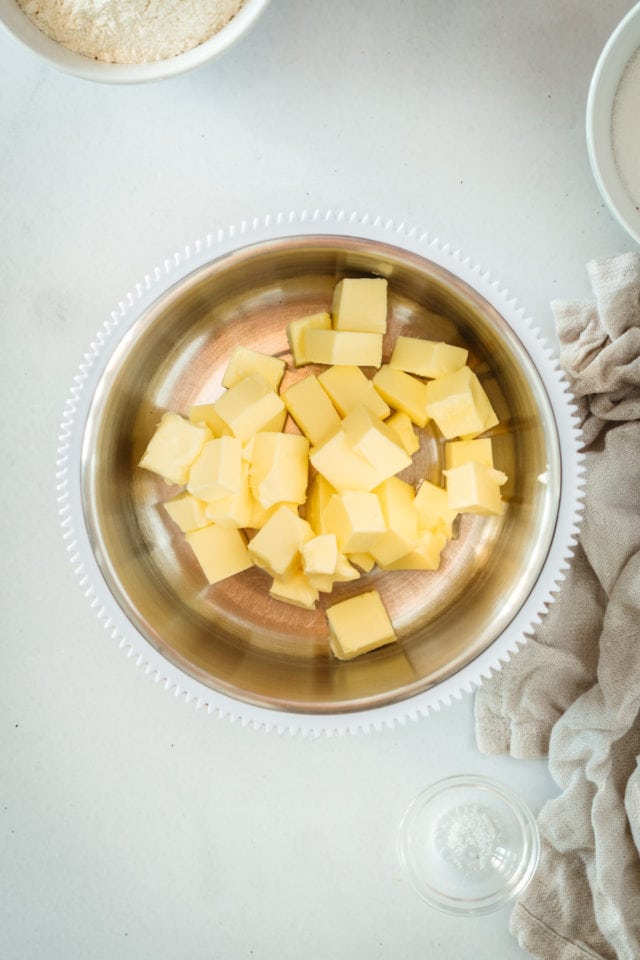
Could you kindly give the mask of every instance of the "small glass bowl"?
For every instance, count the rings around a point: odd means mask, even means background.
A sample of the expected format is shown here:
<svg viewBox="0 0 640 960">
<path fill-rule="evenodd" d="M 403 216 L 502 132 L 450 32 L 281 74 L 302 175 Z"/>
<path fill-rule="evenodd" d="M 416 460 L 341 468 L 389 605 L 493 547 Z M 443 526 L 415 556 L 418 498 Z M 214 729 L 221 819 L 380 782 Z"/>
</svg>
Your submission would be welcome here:
<svg viewBox="0 0 640 960">
<path fill-rule="evenodd" d="M 408 807 L 401 821 L 398 836 L 398 856 L 415 890 L 427 903 L 447 913 L 458 915 L 477 915 L 494 912 L 522 893 L 534 875 L 538 863 L 540 843 L 535 817 L 519 797 L 503 784 L 483 776 L 461 775 L 439 781 L 419 794 Z"/>
</svg>

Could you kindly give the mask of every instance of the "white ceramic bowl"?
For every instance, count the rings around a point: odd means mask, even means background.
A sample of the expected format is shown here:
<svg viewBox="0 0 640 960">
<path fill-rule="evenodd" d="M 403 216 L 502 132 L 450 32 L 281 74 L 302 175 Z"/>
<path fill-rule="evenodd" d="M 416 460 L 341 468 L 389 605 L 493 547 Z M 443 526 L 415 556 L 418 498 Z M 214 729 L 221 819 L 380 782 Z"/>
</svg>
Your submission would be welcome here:
<svg viewBox="0 0 640 960">
<path fill-rule="evenodd" d="M 83 79 L 106 83 L 119 84 L 140 83 L 170 78 L 199 67 L 227 50 L 242 36 L 246 33 L 267 5 L 270 0 L 246 0 L 237 15 L 213 37 L 196 47 L 181 54 L 164 60 L 135 64 L 110 63 L 91 59 L 66 48 L 42 33 L 26 15 L 15 0 L 0 0 L 0 24 L 16 39 L 50 65 L 62 71 Z"/>
<path fill-rule="evenodd" d="M 613 135 L 613 116 L 615 101 L 625 69 L 640 47 L 640 2 L 629 11 L 618 25 L 605 45 L 599 58 L 590 84 L 586 116 L 586 134 L 590 161 L 595 179 L 601 194 L 611 212 L 620 224 L 635 241 L 640 243 L 640 211 L 625 186 L 617 163 Z"/>
</svg>

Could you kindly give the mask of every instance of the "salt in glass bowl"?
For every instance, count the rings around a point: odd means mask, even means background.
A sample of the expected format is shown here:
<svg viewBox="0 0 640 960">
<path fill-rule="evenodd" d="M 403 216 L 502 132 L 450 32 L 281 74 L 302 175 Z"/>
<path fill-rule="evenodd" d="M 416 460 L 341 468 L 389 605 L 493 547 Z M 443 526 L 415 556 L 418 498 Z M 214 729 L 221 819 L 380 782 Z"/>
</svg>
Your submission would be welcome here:
<svg viewBox="0 0 640 960">
<path fill-rule="evenodd" d="M 414 889 L 431 906 L 454 915 L 480 915 L 498 910 L 523 892 L 533 877 L 539 860 L 540 841 L 535 818 L 524 802 L 508 787 L 492 779 L 474 775 L 458 775 L 437 782 L 420 793 L 408 807 L 401 821 L 398 834 L 398 852 L 399 858 Z"/>
</svg>

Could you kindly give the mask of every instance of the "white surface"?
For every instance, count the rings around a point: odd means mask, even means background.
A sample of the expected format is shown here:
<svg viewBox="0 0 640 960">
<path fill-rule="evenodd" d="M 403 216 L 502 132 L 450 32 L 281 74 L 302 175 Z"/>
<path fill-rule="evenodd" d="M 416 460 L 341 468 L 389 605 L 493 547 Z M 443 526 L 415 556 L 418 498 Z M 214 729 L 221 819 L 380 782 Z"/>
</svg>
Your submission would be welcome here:
<svg viewBox="0 0 640 960">
<path fill-rule="evenodd" d="M 508 912 L 463 922 L 438 914 L 419 901 L 395 863 L 394 834 L 399 816 L 412 796 L 437 777 L 471 770 L 504 779 L 537 810 L 556 791 L 543 763 L 481 757 L 474 746 L 471 698 L 403 728 L 352 738 L 309 740 L 257 733 L 194 711 L 142 676 L 112 643 L 80 593 L 60 540 L 52 477 L 63 401 L 88 340 L 119 299 L 152 265 L 183 243 L 225 223 L 266 209 L 345 206 L 406 220 L 448 240 L 492 270 L 551 334 L 548 303 L 554 296 L 589 296 L 584 262 L 631 248 L 631 242 L 605 209 L 591 175 L 583 131 L 587 89 L 599 52 L 630 3 L 598 0 L 366 2 L 277 0 L 233 51 L 198 72 L 157 85 L 121 89 L 94 85 L 52 72 L 6 35 L 0 36 L 0 227 L 3 251 L 0 290 L 4 489 L 0 583 L 2 610 L 0 813 L 2 823 L 0 957 L 31 958 L 258 958 L 465 958 L 516 960 L 525 956 L 508 932 Z"/>
</svg>

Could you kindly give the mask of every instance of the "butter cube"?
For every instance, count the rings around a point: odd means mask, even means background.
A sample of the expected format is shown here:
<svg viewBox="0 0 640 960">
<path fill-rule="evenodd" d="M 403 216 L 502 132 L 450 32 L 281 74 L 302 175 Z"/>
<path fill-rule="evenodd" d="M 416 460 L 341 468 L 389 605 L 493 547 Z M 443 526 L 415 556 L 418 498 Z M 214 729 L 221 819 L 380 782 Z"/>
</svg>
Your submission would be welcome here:
<svg viewBox="0 0 640 960">
<path fill-rule="evenodd" d="M 286 416 L 286 409 L 283 401 L 260 373 L 253 373 L 229 388 L 215 403 L 215 410 L 232 435 L 244 442 L 259 431 L 277 431 L 282 429 Z"/>
<path fill-rule="evenodd" d="M 251 515 L 246 527 L 257 530 L 262 528 L 269 519 L 281 506 L 291 510 L 294 515 L 298 516 L 298 504 L 293 504 L 284 502 L 275 504 L 268 508 L 263 508 L 251 494 L 251 502 L 252 508 Z"/>
<path fill-rule="evenodd" d="M 385 479 L 364 457 L 352 448 L 342 428 L 322 444 L 311 449 L 309 455 L 310 462 L 314 467 L 336 491 L 353 490 L 370 491 Z"/>
<path fill-rule="evenodd" d="M 386 530 L 385 520 L 377 496 L 372 493 L 352 490 L 334 494 L 327 505 L 325 512 L 325 521 L 328 529 L 336 535 L 340 551 L 344 553 L 357 552 L 373 552 L 372 548 L 376 541 Z"/>
<path fill-rule="evenodd" d="M 237 493 L 221 498 L 206 504 L 205 512 L 209 522 L 215 522 L 221 525 L 232 526 L 240 528 L 252 526 L 254 503 L 249 484 L 249 465 L 244 460 L 241 465 L 241 485 Z"/>
<path fill-rule="evenodd" d="M 414 506 L 417 516 L 419 533 L 428 531 L 435 532 L 439 530 L 445 533 L 446 537 L 451 538 L 453 523 L 459 511 L 450 507 L 446 489 L 424 479 L 414 498 Z"/>
<path fill-rule="evenodd" d="M 382 361 L 382 334 L 366 332 L 313 328 L 308 328 L 305 333 L 305 351 L 307 362 L 331 365 L 351 365 L 379 367 Z"/>
<path fill-rule="evenodd" d="M 326 613 L 329 629 L 329 644 L 334 655 L 340 660 L 349 660 L 355 657 L 395 641 L 396 635 L 387 612 L 377 591 L 373 590 L 352 597 L 328 607 Z"/>
<path fill-rule="evenodd" d="M 353 409 L 342 422 L 342 429 L 352 449 L 365 458 L 378 473 L 382 480 L 401 471 L 413 463 L 403 446 L 397 442 L 397 437 L 385 423 L 371 413 L 368 408 L 361 406 Z"/>
<path fill-rule="evenodd" d="M 233 386 L 247 376 L 254 373 L 261 374 L 270 385 L 274 391 L 278 390 L 284 374 L 286 366 L 285 361 L 281 358 L 251 349 L 238 344 L 233 349 L 222 379 L 222 385 L 228 388 Z"/>
<path fill-rule="evenodd" d="M 169 412 L 164 414 L 154 432 L 140 461 L 140 466 L 163 477 L 167 482 L 181 485 L 187 482 L 190 467 L 197 457 L 206 441 L 212 438 L 208 428 L 203 425 L 191 423 L 176 413 Z"/>
<path fill-rule="evenodd" d="M 397 477 L 390 477 L 374 491 L 379 500 L 387 529 L 371 547 L 371 553 L 377 563 L 382 566 L 387 565 L 411 552 L 418 540 L 418 517 L 414 506 L 415 492 L 413 485 L 404 481 Z"/>
<path fill-rule="evenodd" d="M 498 419 L 482 386 L 474 372 L 467 365 L 454 372 L 443 375 L 426 383 L 427 397 L 426 410 L 446 439 L 451 439 L 480 433 L 498 423 Z"/>
<path fill-rule="evenodd" d="M 475 461 L 490 467 L 494 466 L 491 437 L 485 437 L 468 440 L 447 441 L 444 446 L 445 450 L 445 465 L 446 469 L 452 469 L 470 461 Z"/>
<path fill-rule="evenodd" d="M 207 403 L 190 406 L 188 417 L 190 422 L 196 424 L 204 424 L 210 430 L 212 437 L 219 437 L 225 434 L 229 434 L 229 430 L 216 412 L 214 403 Z"/>
<path fill-rule="evenodd" d="M 394 431 L 405 450 L 411 457 L 420 447 L 420 442 L 416 434 L 410 417 L 404 411 L 396 411 L 384 421 L 388 427 Z"/>
<path fill-rule="evenodd" d="M 274 578 L 269 591 L 271 598 L 307 609 L 314 609 L 319 595 L 318 590 L 312 586 L 302 571 L 297 570 L 285 577 Z"/>
<path fill-rule="evenodd" d="M 447 543 L 447 536 L 441 531 L 426 531 L 420 535 L 417 542 L 409 553 L 387 564 L 380 564 L 381 568 L 387 571 L 396 570 L 437 570 L 440 564 L 442 551 Z"/>
<path fill-rule="evenodd" d="M 187 532 L 185 538 L 192 548 L 208 582 L 212 584 L 250 568 L 253 562 L 248 552 L 244 536 L 238 529 L 212 524 L 201 529 Z"/>
<path fill-rule="evenodd" d="M 192 496 L 188 492 L 184 492 L 164 503 L 163 507 L 182 532 L 186 532 L 204 527 L 210 524 L 211 520 L 206 515 L 206 503 Z"/>
<path fill-rule="evenodd" d="M 427 395 L 427 385 L 413 376 L 401 370 L 384 365 L 375 374 L 373 378 L 373 384 L 383 398 L 393 409 L 406 413 L 414 424 L 423 428 L 430 419 L 426 409 Z"/>
<path fill-rule="evenodd" d="M 468 350 L 446 343 L 399 335 L 396 339 L 389 363 L 390 366 L 422 377 L 433 378 L 455 371 L 467 363 L 468 355 Z"/>
<path fill-rule="evenodd" d="M 375 558 L 369 553 L 357 552 L 355 553 L 350 553 L 348 559 L 351 563 L 357 565 L 363 572 L 367 573 L 371 571 L 375 565 Z"/>
<path fill-rule="evenodd" d="M 250 470 L 250 483 L 253 497 L 266 509 L 280 502 L 300 504 L 305 503 L 308 480 L 308 465 L 309 443 L 306 437 L 295 434 L 288 434 L 277 432 L 260 432 L 255 435 Z"/>
<path fill-rule="evenodd" d="M 318 444 L 339 429 L 341 425 L 341 419 L 327 394 L 314 375 L 308 375 L 291 386 L 283 392 L 282 397 L 289 413 L 300 429 L 312 444 Z"/>
<path fill-rule="evenodd" d="M 305 506 L 305 517 L 310 524 L 315 534 L 318 535 L 328 532 L 324 518 L 324 512 L 327 504 L 332 496 L 336 491 L 334 487 L 328 482 L 322 474 L 316 473 L 313 477 L 309 486 L 309 490 Z"/>
<path fill-rule="evenodd" d="M 314 535 L 310 525 L 286 506 L 279 506 L 250 541 L 248 546 L 249 554 L 257 565 L 269 572 L 274 579 L 280 580 L 287 577 L 297 569 L 301 569 L 301 559 L 300 552 L 302 545 Z"/>
<path fill-rule="evenodd" d="M 501 515 L 506 508 L 500 494 L 500 488 L 508 479 L 504 473 L 481 463 L 470 461 L 450 470 L 445 470 L 449 508 L 464 512 L 469 512 L 484 515 L 494 514 Z"/>
<path fill-rule="evenodd" d="M 384 278 L 345 278 L 335 286 L 331 309 L 334 330 L 370 332 L 384 334 L 387 328 L 387 282 Z"/>
<path fill-rule="evenodd" d="M 360 572 L 351 564 L 349 558 L 339 552 L 335 573 L 333 574 L 334 582 L 349 582 L 360 578 Z"/>
<path fill-rule="evenodd" d="M 200 453 L 190 468 L 187 489 L 192 495 L 204 501 L 210 502 L 239 492 L 242 484 L 242 446 L 238 439 L 227 435 L 209 440 L 205 443 Z"/>
<path fill-rule="evenodd" d="M 296 319 L 287 324 L 286 335 L 294 364 L 297 368 L 310 362 L 307 357 L 306 344 L 306 331 L 312 328 L 331 329 L 331 315 L 327 312 L 321 312 L 304 317 Z"/>
<path fill-rule="evenodd" d="M 329 533 L 315 536 L 302 545 L 301 551 L 302 559 L 302 569 L 306 575 L 314 574 L 331 575 L 335 573 L 338 560 L 338 544 L 335 534 Z"/>
<path fill-rule="evenodd" d="M 382 419 L 388 416 L 391 412 L 389 407 L 376 390 L 372 382 L 357 365 L 345 365 L 343 366 L 332 366 L 318 374 L 318 381 L 329 396 L 335 407 L 341 416 L 345 418 L 356 406 L 366 406 L 373 414 Z"/>
</svg>

